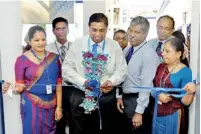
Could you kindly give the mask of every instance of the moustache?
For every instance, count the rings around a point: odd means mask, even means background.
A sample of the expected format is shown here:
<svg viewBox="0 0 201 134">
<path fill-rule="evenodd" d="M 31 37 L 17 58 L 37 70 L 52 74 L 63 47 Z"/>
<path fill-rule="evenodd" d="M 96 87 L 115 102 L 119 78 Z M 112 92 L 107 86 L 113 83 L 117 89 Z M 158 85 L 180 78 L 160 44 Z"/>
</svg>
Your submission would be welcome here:
<svg viewBox="0 0 201 134">
<path fill-rule="evenodd" d="M 131 41 L 135 40 L 135 38 L 133 37 L 129 37 L 130 42 Z"/>
</svg>

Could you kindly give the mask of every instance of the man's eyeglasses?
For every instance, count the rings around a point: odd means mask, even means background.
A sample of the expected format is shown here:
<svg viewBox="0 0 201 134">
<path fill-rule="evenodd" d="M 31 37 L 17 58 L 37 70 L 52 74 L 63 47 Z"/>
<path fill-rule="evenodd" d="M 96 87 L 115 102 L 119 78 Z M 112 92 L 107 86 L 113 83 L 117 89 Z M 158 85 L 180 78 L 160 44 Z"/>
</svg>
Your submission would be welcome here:
<svg viewBox="0 0 201 134">
<path fill-rule="evenodd" d="M 165 27 L 158 26 L 157 29 L 166 31 L 167 32 L 171 31 L 172 29 L 173 28 Z"/>
</svg>

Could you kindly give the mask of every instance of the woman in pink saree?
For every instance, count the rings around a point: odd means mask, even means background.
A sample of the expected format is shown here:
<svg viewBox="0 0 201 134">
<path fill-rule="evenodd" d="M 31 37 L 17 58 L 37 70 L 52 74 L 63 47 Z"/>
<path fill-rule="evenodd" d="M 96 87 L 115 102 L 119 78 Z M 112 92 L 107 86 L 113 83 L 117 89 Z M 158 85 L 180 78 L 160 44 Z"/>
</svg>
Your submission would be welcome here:
<svg viewBox="0 0 201 134">
<path fill-rule="evenodd" d="M 46 34 L 43 28 L 39 26 L 34 26 L 29 29 L 28 35 L 29 37 L 29 43 L 31 46 L 31 50 L 27 51 L 17 58 L 15 65 L 16 90 L 16 91 L 21 93 L 21 111 L 23 130 L 23 134 L 56 134 L 56 120 L 60 120 L 62 116 L 61 100 L 62 98 L 61 86 L 62 82 L 61 73 L 61 66 L 59 56 L 53 53 L 48 52 L 45 50 L 46 42 Z"/>
</svg>

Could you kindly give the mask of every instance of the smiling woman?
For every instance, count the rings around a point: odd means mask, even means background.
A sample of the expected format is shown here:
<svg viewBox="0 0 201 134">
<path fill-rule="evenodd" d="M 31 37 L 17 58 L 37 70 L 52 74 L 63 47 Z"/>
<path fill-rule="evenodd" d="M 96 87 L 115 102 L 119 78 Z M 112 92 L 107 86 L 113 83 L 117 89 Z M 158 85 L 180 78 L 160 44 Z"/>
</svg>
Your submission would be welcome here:
<svg viewBox="0 0 201 134">
<path fill-rule="evenodd" d="M 62 111 L 61 104 L 62 98 L 61 86 L 62 82 L 61 73 L 61 66 L 59 56 L 53 53 L 51 53 L 45 50 L 46 42 L 46 34 L 43 28 L 39 26 L 34 26 L 29 29 L 28 33 L 29 39 L 29 43 L 31 46 L 31 50 L 27 51 L 17 58 L 15 65 L 15 78 L 16 80 L 15 91 L 21 94 L 21 113 L 23 130 L 23 134 L 34 133 L 49 133 L 56 134 L 56 121 L 60 120 L 62 116 Z"/>
<path fill-rule="evenodd" d="M 175 37 L 171 38 L 165 42 L 162 55 L 164 63 L 162 63 L 158 66 L 156 74 L 153 82 L 155 87 L 170 88 L 183 88 L 186 95 L 180 99 L 176 99 L 176 98 L 166 93 L 163 93 L 159 94 L 158 99 L 163 104 L 161 105 L 158 104 L 158 108 L 157 113 L 158 113 L 158 117 L 156 117 L 156 121 L 155 125 L 153 122 L 153 133 L 160 133 L 185 134 L 186 130 L 185 114 L 184 107 L 185 105 L 189 105 L 192 103 L 194 96 L 195 89 L 190 90 L 192 89 L 187 88 L 186 84 L 192 81 L 192 72 L 182 60 L 182 56 L 184 51 L 184 47 L 183 42 L 179 39 Z"/>
</svg>

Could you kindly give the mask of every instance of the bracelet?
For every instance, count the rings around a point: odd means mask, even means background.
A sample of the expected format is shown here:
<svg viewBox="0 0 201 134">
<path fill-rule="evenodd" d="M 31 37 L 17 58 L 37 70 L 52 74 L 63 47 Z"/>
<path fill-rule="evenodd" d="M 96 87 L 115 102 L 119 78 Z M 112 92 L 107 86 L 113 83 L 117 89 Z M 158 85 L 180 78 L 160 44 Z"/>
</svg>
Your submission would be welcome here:
<svg viewBox="0 0 201 134">
<path fill-rule="evenodd" d="M 58 108 L 57 106 L 56 111 L 61 111 L 62 113 L 62 108 Z"/>
<path fill-rule="evenodd" d="M 195 95 L 195 92 L 191 93 L 187 93 L 187 95 Z"/>
</svg>

